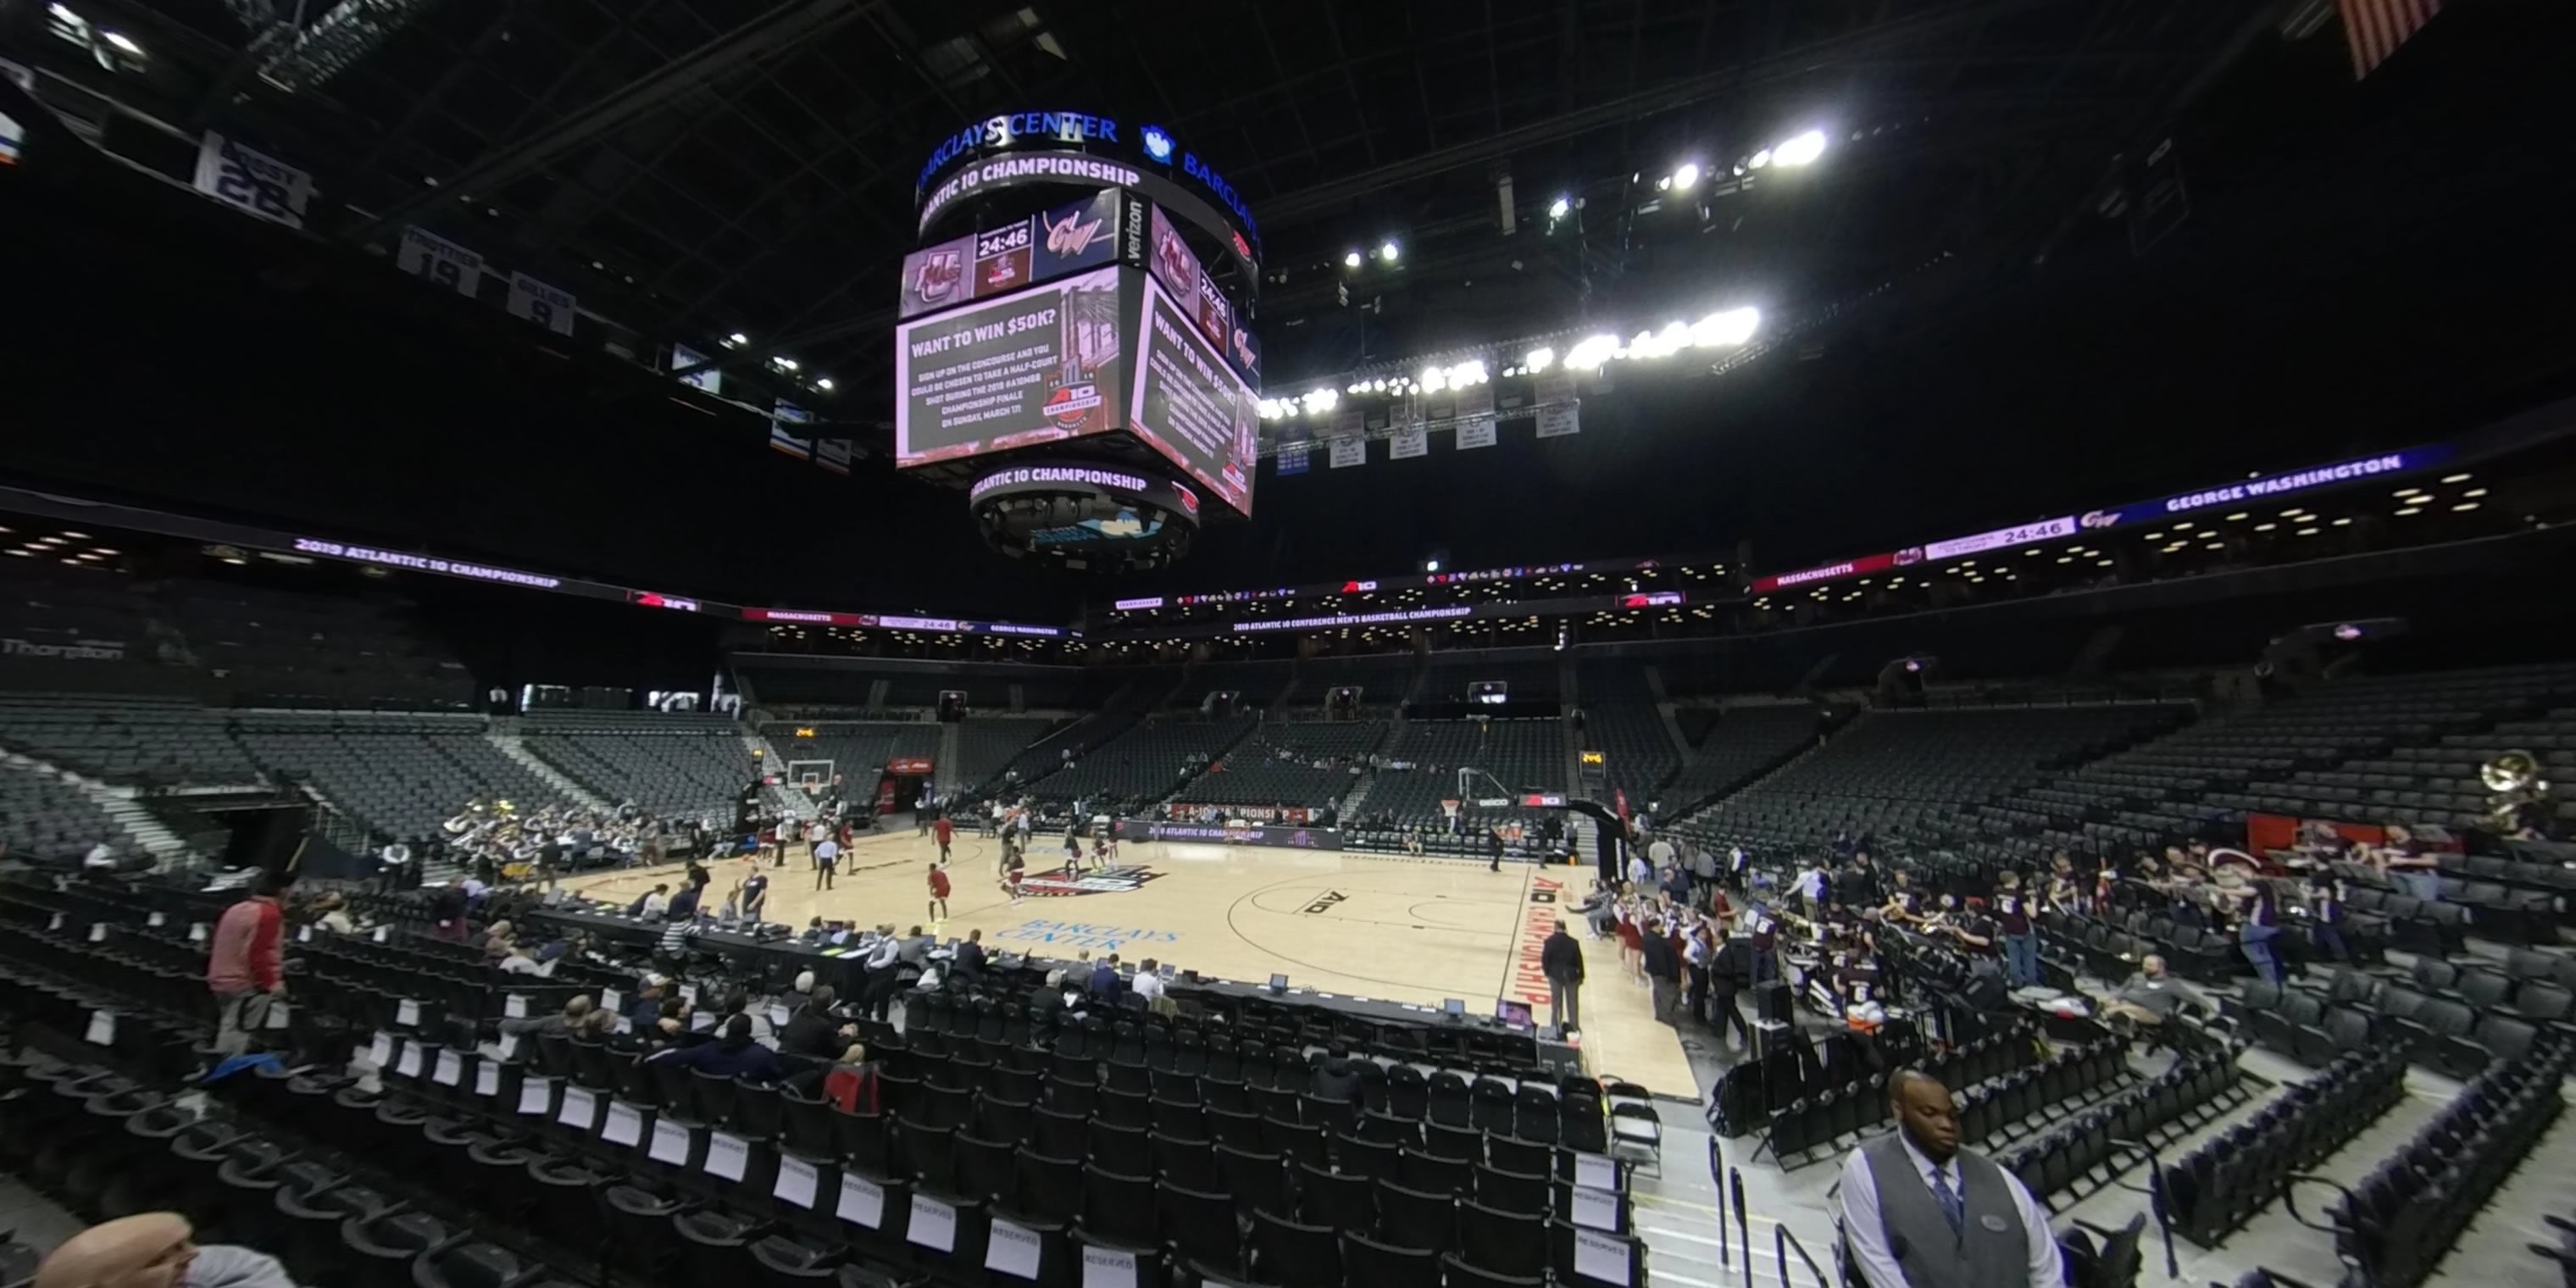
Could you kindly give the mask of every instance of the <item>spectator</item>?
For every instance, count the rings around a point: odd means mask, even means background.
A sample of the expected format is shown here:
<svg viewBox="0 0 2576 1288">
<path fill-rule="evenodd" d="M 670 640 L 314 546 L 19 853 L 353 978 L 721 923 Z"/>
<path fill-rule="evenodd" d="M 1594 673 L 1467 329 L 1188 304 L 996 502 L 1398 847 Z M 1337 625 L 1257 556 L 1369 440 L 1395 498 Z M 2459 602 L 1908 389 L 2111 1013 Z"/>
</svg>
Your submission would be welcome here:
<svg viewBox="0 0 2576 1288">
<path fill-rule="evenodd" d="M 189 1221 L 175 1212 L 152 1212 L 105 1221 L 69 1237 L 37 1266 L 31 1288 L 295 1288 L 294 1281 L 275 1258 L 248 1248 L 231 1245 L 196 1245 Z"/>
<path fill-rule="evenodd" d="M 1159 973 L 1159 964 L 1156 959 L 1146 958 L 1139 964 L 1131 987 L 1139 998 L 1143 999 L 1149 1009 L 1153 1009 L 1166 996 L 1167 988 Z"/>
<path fill-rule="evenodd" d="M 826 835 L 811 847 L 811 852 L 815 875 L 815 890 L 833 889 L 840 846 L 837 841 Z"/>
<path fill-rule="evenodd" d="M 498 1022 L 498 1032 L 505 1036 L 531 1037 L 549 1034 L 568 1034 L 594 1013 L 595 1003 L 588 994 L 580 994 L 569 998 L 559 1012 L 538 1016 L 506 1018 Z"/>
<path fill-rule="evenodd" d="M 219 1011 L 216 1049 L 226 1056 L 244 1054 L 252 1034 L 264 1028 L 270 1004 L 285 993 L 282 958 L 283 914 L 279 899 L 287 879 L 272 870 L 261 874 L 253 895 L 228 907 L 218 920 L 211 937 L 207 979 Z"/>
<path fill-rule="evenodd" d="M 743 919 L 753 922 L 760 921 L 764 913 L 769 882 L 767 876 L 755 867 L 742 884 L 739 906 Z"/>
<path fill-rule="evenodd" d="M 653 1058 L 685 1066 L 704 1073 L 729 1078 L 747 1078 L 762 1084 L 775 1083 L 783 1075 L 775 1051 L 754 1041 L 752 1016 L 736 1013 L 726 1021 L 717 1040 L 657 1053 Z"/>
<path fill-rule="evenodd" d="M 1579 996 L 1584 977 L 1584 961 L 1579 945 L 1566 930 L 1560 919 L 1542 946 L 1542 970 L 1549 982 L 1551 1016 L 1559 1030 L 1559 1037 L 1580 1029 Z"/>
<path fill-rule="evenodd" d="M 2161 955 L 2150 954 L 2141 960 L 2139 971 L 2128 980 L 2103 1009 L 2105 1017 L 2120 1017 L 2143 1026 L 2158 1026 L 2170 1019 L 2186 1005 L 2196 1006 L 2205 1012 L 2214 1012 L 2215 1008 L 2206 994 L 2193 985 L 2169 975 L 2166 961 Z"/>
<path fill-rule="evenodd" d="M 1092 971 L 1087 984 L 1087 991 L 1106 1004 L 1115 1002 L 1122 987 L 1122 982 L 1118 971 L 1119 955 L 1111 951 Z"/>
<path fill-rule="evenodd" d="M 1681 972 L 1679 958 L 1660 921 L 1650 918 L 1643 925 L 1641 946 L 1644 971 L 1650 984 L 1653 1016 L 1658 1022 L 1672 1023 L 1678 995 Z"/>
<path fill-rule="evenodd" d="M 981 943 L 981 929 L 971 930 L 966 940 L 956 948 L 951 964 L 952 975 L 964 982 L 972 983 L 980 979 L 987 968 L 987 955 Z"/>
<path fill-rule="evenodd" d="M 842 1050 L 845 1043 L 856 1035 L 856 1026 L 841 1023 L 830 1011 L 837 995 L 830 985 L 817 985 L 805 1005 L 794 1013 L 779 1036 L 780 1049 L 787 1054 L 828 1059 Z"/>
<path fill-rule="evenodd" d="M 628 906 L 626 913 L 627 917 L 651 920 L 661 918 L 668 907 L 668 883 L 658 883 Z"/>
</svg>

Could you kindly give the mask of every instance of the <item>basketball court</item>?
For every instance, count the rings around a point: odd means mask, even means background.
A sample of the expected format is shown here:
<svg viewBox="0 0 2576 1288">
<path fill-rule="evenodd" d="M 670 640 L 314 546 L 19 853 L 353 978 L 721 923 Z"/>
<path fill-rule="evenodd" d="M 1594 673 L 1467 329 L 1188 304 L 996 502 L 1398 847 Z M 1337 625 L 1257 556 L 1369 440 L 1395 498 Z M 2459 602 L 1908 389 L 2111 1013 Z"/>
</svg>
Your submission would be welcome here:
<svg viewBox="0 0 2576 1288">
<path fill-rule="evenodd" d="M 811 863 L 797 846 L 783 868 L 756 861 L 772 877 L 766 919 L 801 927 L 811 918 L 928 927 L 944 938 L 981 929 L 988 948 L 1066 959 L 1117 952 L 1129 963 L 1149 957 L 1208 976 L 1255 984 L 1284 973 L 1290 988 L 1327 998 L 1360 998 L 1437 1008 L 1448 998 L 1461 999 L 1469 1015 L 1491 1015 L 1498 999 L 1525 1002 L 1547 1024 L 1547 984 L 1537 968 L 1542 941 L 1591 880 L 1589 868 L 1508 865 L 1498 874 L 1471 862 L 1174 842 L 1128 843 L 1108 870 L 1076 882 L 1046 880 L 1061 858 L 1040 837 L 1017 904 L 999 888 L 997 841 L 961 834 L 952 843 L 950 916 L 933 927 L 927 918 L 927 871 L 936 843 L 900 829 L 854 843 L 831 890 L 815 891 Z M 1588 967 L 1582 1007 L 1584 1062 L 1595 1075 L 1638 1083 L 1658 1093 L 1696 1100 L 1697 1089 L 1674 1030 L 1652 1019 L 1647 986 L 1623 976 L 1614 944 L 1576 927 Z M 562 883 L 571 891 L 624 904 L 677 871 L 666 868 L 588 874 Z M 717 908 L 755 862 L 738 858 L 717 864 L 706 904 Z"/>
</svg>

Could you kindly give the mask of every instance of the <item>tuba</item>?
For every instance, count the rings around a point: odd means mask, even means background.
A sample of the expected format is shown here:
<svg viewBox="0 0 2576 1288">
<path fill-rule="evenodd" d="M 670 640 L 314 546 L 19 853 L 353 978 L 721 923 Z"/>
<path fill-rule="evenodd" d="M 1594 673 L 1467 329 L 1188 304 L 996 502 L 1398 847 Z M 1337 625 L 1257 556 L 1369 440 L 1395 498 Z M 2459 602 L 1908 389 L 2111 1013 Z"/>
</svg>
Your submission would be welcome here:
<svg viewBox="0 0 2576 1288">
<path fill-rule="evenodd" d="M 2499 832 L 2509 836 L 2523 829 L 2525 816 L 2545 802 L 2550 794 L 2549 784 L 2541 777 L 2541 764 L 2534 754 L 2525 750 L 2510 750 L 2498 755 L 2481 765 L 2478 776 L 2491 793 L 2488 823 Z"/>
</svg>

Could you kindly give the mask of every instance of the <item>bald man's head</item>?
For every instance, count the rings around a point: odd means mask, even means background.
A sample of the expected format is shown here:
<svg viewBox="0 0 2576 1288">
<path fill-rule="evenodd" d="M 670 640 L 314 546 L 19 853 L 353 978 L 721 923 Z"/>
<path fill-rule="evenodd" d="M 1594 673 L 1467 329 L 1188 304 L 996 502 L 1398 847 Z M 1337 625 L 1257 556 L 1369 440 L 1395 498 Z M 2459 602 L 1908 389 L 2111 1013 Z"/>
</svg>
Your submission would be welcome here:
<svg viewBox="0 0 2576 1288">
<path fill-rule="evenodd" d="M 1959 1143 L 1959 1127 L 1949 1089 L 1939 1080 L 1918 1070 L 1906 1069 L 1893 1074 L 1889 1083 L 1890 1102 L 1901 1129 L 1915 1148 L 1934 1163 L 1945 1163 L 1956 1154 Z"/>
<path fill-rule="evenodd" d="M 197 1253 L 190 1224 L 177 1213 L 157 1212 L 120 1218 L 95 1225 L 66 1241 L 39 1265 L 32 1288 L 177 1288 Z"/>
</svg>

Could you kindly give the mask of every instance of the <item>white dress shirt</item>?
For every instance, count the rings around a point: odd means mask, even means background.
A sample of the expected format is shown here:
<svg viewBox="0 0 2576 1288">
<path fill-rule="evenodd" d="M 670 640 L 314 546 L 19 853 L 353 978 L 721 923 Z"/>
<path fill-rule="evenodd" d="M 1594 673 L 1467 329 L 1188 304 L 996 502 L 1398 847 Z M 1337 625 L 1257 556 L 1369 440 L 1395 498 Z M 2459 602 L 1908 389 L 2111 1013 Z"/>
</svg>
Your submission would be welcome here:
<svg viewBox="0 0 2576 1288">
<path fill-rule="evenodd" d="M 1840 1178 L 1840 1200 L 1844 1233 L 1855 1264 L 1869 1288 L 1909 1288 L 1909 1284 L 1889 1245 L 1881 1216 L 1876 1179 L 1863 1152 L 1856 1148 L 1847 1158 Z M 2062 1259 L 2049 1226 L 2050 1216 L 2008 1170 L 2001 1173 L 2025 1229 L 2028 1251 L 2028 1272 L 2030 1288 L 2066 1288 Z M 1904 1152 L 1929 1188 L 1935 1171 L 1964 1199 L 1964 1176 L 1955 1157 L 1937 1168 L 1899 1130 Z"/>
<path fill-rule="evenodd" d="M 1165 994 L 1166 987 L 1159 974 L 1148 972 L 1140 969 L 1131 982 L 1132 990 L 1136 995 L 1149 1003 Z"/>
</svg>

